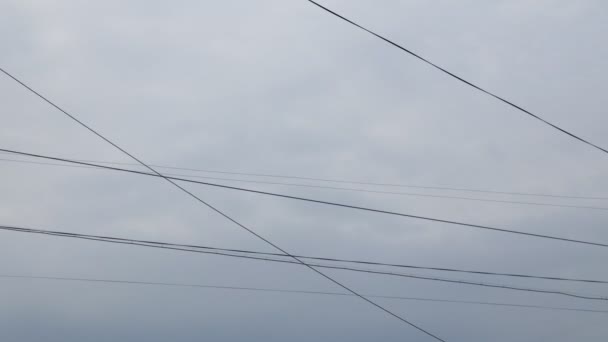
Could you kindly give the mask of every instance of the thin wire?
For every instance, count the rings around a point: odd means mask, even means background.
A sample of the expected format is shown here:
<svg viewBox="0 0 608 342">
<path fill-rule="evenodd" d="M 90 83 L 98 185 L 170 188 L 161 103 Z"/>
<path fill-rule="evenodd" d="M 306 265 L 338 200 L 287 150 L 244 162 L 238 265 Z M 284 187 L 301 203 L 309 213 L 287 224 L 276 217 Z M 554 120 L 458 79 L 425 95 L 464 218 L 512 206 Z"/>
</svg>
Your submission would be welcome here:
<svg viewBox="0 0 608 342">
<path fill-rule="evenodd" d="M 214 170 L 179 167 L 150 164 L 150 166 L 158 168 L 181 170 L 205 173 L 212 173 L 260 177 L 279 178 L 306 180 L 336 183 L 365 185 L 387 187 L 398 187 L 424 189 L 482 193 L 538 197 L 560 198 L 571 199 L 598 200 L 608 200 L 608 197 L 564 195 L 535 193 L 513 192 L 475 189 L 465 188 L 432 186 L 415 185 L 388 183 L 370 182 L 357 181 L 307 177 L 284 175 L 257 173 L 250 173 Z M 133 163 L 101 161 L 82 159 L 74 159 L 70 158 L 71 160 L 101 164 L 136 166 L 141 165 Z M 270 184 L 279 184 L 286 185 L 291 183 L 267 183 Z M 385 193 L 398 194 L 400 192 L 387 192 Z M 200 177 L 202 176 L 187 175 L 191 177 Z M 348 188 L 336 188 L 339 189 L 346 189 Z M 329 190 L 333 187 L 327 187 Z M 354 191 L 356 189 L 348 189 Z M 210 177 L 205 177 L 208 178 L 215 179 Z"/>
<path fill-rule="evenodd" d="M 395 195 L 421 197 L 450 199 L 506 204 L 513 204 L 539 206 L 560 207 L 567 208 L 601 210 L 608 210 L 608 207 L 604 207 L 584 206 L 547 203 L 487 199 L 475 198 L 456 196 L 437 195 L 416 193 L 397 192 L 363 189 L 303 184 L 263 181 L 240 179 L 202 176 L 183 174 L 167 173 L 163 173 L 164 176 L 177 177 L 186 177 L 225 181 L 238 182 L 287 186 L 322 189 L 347 191 Z M 0 161 L 51 166 L 70 167 L 75 167 L 89 169 L 94 169 L 94 167 L 84 166 L 77 166 L 53 163 L 38 162 L 25 160 L 0 158 Z M 119 163 L 97 162 L 108 164 L 125 164 L 134 165 L 131 163 Z"/>
<path fill-rule="evenodd" d="M 562 291 L 556 290 L 542 289 L 492 283 L 479 282 L 475 282 L 467 280 L 460 280 L 442 277 L 437 277 L 423 276 L 411 274 L 372 270 L 368 269 L 319 264 L 309 263 L 306 264 L 314 267 L 330 269 L 351 271 L 371 274 L 384 275 L 449 283 L 502 289 L 529 292 L 559 295 L 588 300 L 607 301 L 608 298 Z M 291 264 L 302 266 L 302 264 L 295 261 L 229 253 L 186 248 L 174 247 L 166 245 L 157 245 L 150 243 L 143 243 L 136 240 L 115 240 L 111 238 L 102 238 L 83 236 L 75 233 L 61 234 L 38 231 L 39 234 L 72 238 L 111 243 L 130 245 L 164 249 L 204 254 L 226 256 L 231 257 Z M 34 233 L 21 228 L 9 228 L 5 227 L 0 229 L 11 231 Z"/>
<path fill-rule="evenodd" d="M 388 215 L 412 218 L 416 219 L 462 226 L 499 232 L 560 241 L 602 247 L 608 247 L 608 244 L 560 237 L 499 228 L 483 225 L 473 224 L 449 220 L 397 212 L 339 203 L 302 197 L 250 189 L 188 179 L 176 177 L 171 177 L 134 170 L 83 162 L 80 162 L 62 158 L 52 157 L 36 154 L 4 149 L 0 149 L 0 151 L 13 153 L 27 156 L 76 164 L 92 166 L 99 168 L 136 174 L 157 177 L 161 177 L 170 180 L 180 181 L 227 189 L 277 197 L 320 204 L 371 212 Z"/>
<path fill-rule="evenodd" d="M 605 149 L 558 126 L 512 102 L 472 83 L 440 66 L 402 46 L 366 28 L 323 6 L 312 0 L 307 0 L 311 3 L 331 14 L 361 29 L 386 42 L 399 49 L 424 62 L 438 70 L 478 90 L 526 114 L 563 133 L 577 140 L 608 154 L 608 150 Z"/>
<path fill-rule="evenodd" d="M 523 274 L 505 273 L 459 269 L 434 267 L 377 262 L 357 260 L 298 255 L 293 255 L 302 259 L 366 265 L 426 270 L 484 275 L 549 280 L 602 284 L 608 284 L 608 281 L 600 280 L 546 276 Z M 285 254 L 255 251 L 239 249 L 232 249 L 190 244 L 184 244 L 156 241 L 127 238 L 119 238 L 117 237 L 74 233 L 62 231 L 4 225 L 0 225 L 0 230 L 8 230 L 28 233 L 45 234 L 72 237 L 84 237 L 141 243 L 176 247 L 189 248 L 220 251 L 225 252 L 232 252 L 256 255 L 261 255 L 277 257 L 289 257 Z"/>
<path fill-rule="evenodd" d="M 127 280 L 90 278 L 61 277 L 43 276 L 24 275 L 0 274 L 0 278 L 17 279 L 51 280 L 58 281 L 68 281 L 118 284 L 135 285 L 145 285 L 212 289 L 243 291 L 296 294 L 318 295 L 339 296 L 347 296 L 352 297 L 353 295 L 349 293 L 302 290 L 297 290 L 273 288 L 246 287 L 180 283 L 158 282 Z M 536 309 L 552 311 L 572 311 L 577 312 L 600 313 L 607 314 L 608 310 L 600 310 L 580 308 L 547 306 L 496 302 L 470 301 L 432 298 L 379 295 L 364 294 L 364 296 L 372 298 L 389 299 L 409 301 L 436 302 L 441 303 L 464 304 L 519 308 L 528 309 Z"/>
<path fill-rule="evenodd" d="M 139 159 L 105 137 L 39 93 L 0 67 L 0 69 L 3 73 L 49 104 L 89 131 L 94 134 L 137 162 L 182 191 L 199 202 L 248 232 L 281 252 L 289 255 L 294 259 L 328 280 L 339 286 L 386 313 L 398 319 L 404 323 L 414 328 L 439 341 L 446 342 L 446 341 L 417 325 L 398 315 L 371 300 L 360 295 L 350 288 L 320 271 L 308 265 L 299 259 L 290 255 L 288 252 L 269 240 L 215 207 L 160 173 Z"/>
</svg>

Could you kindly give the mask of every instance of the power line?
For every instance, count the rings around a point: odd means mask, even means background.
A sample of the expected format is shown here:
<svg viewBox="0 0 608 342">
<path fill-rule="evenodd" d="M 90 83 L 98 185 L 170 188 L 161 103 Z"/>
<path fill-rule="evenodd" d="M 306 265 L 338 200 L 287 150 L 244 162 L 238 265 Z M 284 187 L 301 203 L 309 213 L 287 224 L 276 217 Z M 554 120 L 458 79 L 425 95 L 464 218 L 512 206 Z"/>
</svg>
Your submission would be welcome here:
<svg viewBox="0 0 608 342">
<path fill-rule="evenodd" d="M 433 190 L 441 190 L 480 193 L 521 196 L 558 198 L 571 199 L 596 200 L 608 200 L 608 197 L 596 196 L 581 196 L 573 195 L 553 194 L 514 192 L 453 187 L 447 187 L 405 184 L 357 181 L 353 180 L 344 180 L 284 175 L 257 173 L 251 173 L 228 171 L 202 169 L 150 164 L 152 167 L 196 172 L 203 173 L 211 173 L 274 178 L 292 179 L 336 183 L 366 185 L 380 187 L 394 187 L 411 188 Z M 132 166 L 142 166 L 134 163 L 101 161 L 69 158 L 70 160 L 102 164 Z M 336 188 L 337 189 L 347 189 L 352 191 L 359 190 L 366 190 L 368 189 Z M 269 183 L 267 184 L 296 185 L 292 183 Z M 392 194 L 400 194 L 397 192 L 385 192 Z M 191 177 L 200 177 L 202 176 L 187 175 Z M 176 176 L 184 176 L 186 175 L 172 174 Z M 331 190 L 332 187 L 325 187 Z M 210 177 L 203 178 L 216 179 Z M 378 193 L 384 193 L 379 190 Z M 1 159 L 7 161 L 11 160 Z"/>
<path fill-rule="evenodd" d="M 325 7 L 312 0 L 308 0 L 309 2 L 350 24 L 359 28 L 401 50 L 459 81 L 475 89 L 500 101 L 530 116 L 555 129 L 575 139 L 599 150 L 608 154 L 608 150 L 599 146 L 560 127 L 512 102 L 485 89 L 455 74 L 423 57 L 404 47 L 380 35 Z"/>
<path fill-rule="evenodd" d="M 447 272 L 464 273 L 479 275 L 498 276 L 533 279 L 575 282 L 601 284 L 608 284 L 608 281 L 602 280 L 574 278 L 570 278 L 524 274 L 492 272 L 486 271 L 433 267 L 368 261 L 300 255 L 293 254 L 298 258 L 303 259 L 365 265 L 426 270 Z M 145 244 L 150 244 L 177 247 L 219 251 L 226 252 L 239 253 L 277 257 L 290 257 L 285 254 L 255 251 L 240 249 L 232 249 L 190 244 L 185 244 L 146 240 L 137 239 L 74 233 L 62 231 L 4 225 L 0 225 L 0 230 L 5 230 L 30 233 L 54 235 L 68 237 L 83 237 L 99 239 L 104 239 L 127 242 L 135 242 Z"/>
<path fill-rule="evenodd" d="M 596 296 L 556 290 L 533 288 L 483 282 L 477 282 L 466 280 L 461 280 L 442 277 L 435 277 L 393 272 L 381 271 L 366 269 L 322 264 L 306 263 L 313 267 L 330 269 L 351 271 L 371 274 L 384 275 L 448 283 L 464 285 L 477 286 L 535 293 L 539 293 L 559 295 L 588 300 L 607 301 L 608 298 Z M 295 261 L 256 256 L 229 253 L 218 251 L 214 251 L 177 247 L 164 244 L 156 244 L 149 242 L 141 242 L 137 240 L 127 239 L 118 239 L 107 237 L 98 237 L 87 235 L 72 233 L 53 233 L 23 228 L 4 227 L 0 229 L 11 231 L 43 234 L 46 235 L 57 236 L 112 243 L 164 249 L 213 255 L 217 255 L 263 261 L 291 264 L 302 266 L 302 264 Z"/>
<path fill-rule="evenodd" d="M 92 133 L 97 136 L 149 170 L 191 197 L 201 204 L 207 207 L 274 248 L 285 254 L 287 254 L 295 260 L 330 281 L 370 304 L 390 315 L 396 318 L 402 322 L 439 341 L 446 342 L 446 341 L 395 313 L 367 298 L 360 295 L 349 287 L 336 280 L 311 266 L 308 265 L 299 259 L 290 255 L 288 252 L 266 238 L 246 226 L 230 216 L 194 194 L 160 173 L 101 134 L 36 91 L 0 67 L 0 71 L 12 79 L 50 105 Z"/>
<path fill-rule="evenodd" d="M 175 177 L 184 177 L 205 179 L 225 181 L 250 183 L 299 187 L 321 189 L 348 191 L 381 194 L 421 197 L 450 199 L 505 204 L 512 204 L 536 206 L 543 206 L 581 209 L 604 210 L 608 210 L 608 207 L 604 207 L 586 206 L 549 203 L 489 199 L 456 196 L 413 193 L 386 191 L 340 187 L 317 185 L 291 183 L 263 181 L 255 180 L 241 179 L 214 177 L 169 173 L 163 173 L 164 176 Z M 86 166 L 79 166 L 31 161 L 27 160 L 12 159 L 0 158 L 0 161 L 40 165 L 67 167 L 73 167 L 89 169 L 94 169 L 94 167 Z M 116 163 L 102 162 L 98 161 L 99 164 L 122 164 L 135 165 L 131 163 Z"/>
<path fill-rule="evenodd" d="M 18 154 L 38 158 L 65 162 L 75 164 L 93 166 L 98 168 L 156 177 L 161 177 L 170 180 L 180 181 L 233 190 L 283 198 L 351 209 L 403 217 L 468 227 L 499 232 L 560 241 L 602 247 L 608 247 L 608 244 L 567 238 L 521 231 L 508 229 L 498 228 L 485 225 L 472 224 L 456 221 L 390 211 L 328 201 L 314 199 L 271 192 L 250 189 L 188 179 L 176 177 L 172 177 L 140 171 L 127 169 L 84 162 L 79 162 L 63 158 L 52 157 L 48 156 L 5 149 L 0 149 L 0 151 Z"/>
<path fill-rule="evenodd" d="M 65 281 L 96 283 L 123 284 L 128 285 L 146 285 L 172 287 L 181 287 L 211 289 L 273 293 L 299 294 L 316 295 L 339 296 L 345 296 L 352 297 L 353 295 L 348 293 L 321 291 L 299 290 L 272 288 L 229 286 L 201 284 L 162 282 L 138 281 L 134 280 L 114 279 L 86 278 L 42 276 L 25 275 L 0 274 L 0 278 L 11 279 L 27 279 L 42 280 Z M 496 302 L 473 301 L 418 297 L 412 297 L 381 295 L 364 294 L 364 296 L 371 298 L 390 299 L 408 301 L 435 302 L 440 303 L 465 304 L 528 309 L 536 309 L 552 311 L 569 311 L 607 314 L 608 310 L 601 310 L 581 308 L 547 306 L 523 304 Z"/>
</svg>

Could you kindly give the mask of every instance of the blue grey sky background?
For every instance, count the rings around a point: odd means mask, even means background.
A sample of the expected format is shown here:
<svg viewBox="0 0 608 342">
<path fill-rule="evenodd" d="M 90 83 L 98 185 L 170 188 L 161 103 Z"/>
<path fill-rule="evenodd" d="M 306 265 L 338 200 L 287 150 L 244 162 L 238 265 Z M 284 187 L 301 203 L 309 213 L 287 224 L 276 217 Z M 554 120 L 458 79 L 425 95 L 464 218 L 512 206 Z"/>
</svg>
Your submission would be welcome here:
<svg viewBox="0 0 608 342">
<path fill-rule="evenodd" d="M 54 2 L 6 0 L 0 3 L 0 65 L 148 163 L 197 168 L 395 183 L 588 196 L 607 196 L 608 157 L 446 76 L 304 1 L 156 1 Z M 607 4 L 601 1 L 326 1 L 322 3 L 408 47 L 443 66 L 600 145 L 608 147 L 605 84 L 608 79 Z M 285 341 L 338 340 L 427 341 L 431 339 L 355 298 L 7 279 L 0 279 L 0 339 L 4 341 L 200 341 Z M 495 271 L 606 279 L 608 250 L 270 198 L 187 184 L 187 188 L 293 253 Z M 103 171 L 0 162 L 0 224 L 268 251 L 273 249 L 159 180 Z M 0 232 L 0 274 L 64 276 L 331 291 L 340 289 L 302 267 L 30 235 Z M 378 300 L 383 305 L 449 341 L 604 341 L 608 335 L 605 314 L 542 311 L 421 302 Z M 607 242 L 607 211 L 478 202 L 249 184 L 248 187 L 530 232 Z M 1 110 L 0 147 L 79 159 L 130 162 L 123 155 L 5 77 L 0 77 Z M 329 271 L 330 275 L 363 293 L 608 309 L 606 304 L 555 296 Z M 566 290 L 606 296 L 607 286 L 464 276 L 458 278 Z M 512 196 L 408 189 L 399 190 L 417 193 L 455 195 L 520 201 Z M 523 198 L 531 201 L 608 207 L 608 201 Z"/>
</svg>

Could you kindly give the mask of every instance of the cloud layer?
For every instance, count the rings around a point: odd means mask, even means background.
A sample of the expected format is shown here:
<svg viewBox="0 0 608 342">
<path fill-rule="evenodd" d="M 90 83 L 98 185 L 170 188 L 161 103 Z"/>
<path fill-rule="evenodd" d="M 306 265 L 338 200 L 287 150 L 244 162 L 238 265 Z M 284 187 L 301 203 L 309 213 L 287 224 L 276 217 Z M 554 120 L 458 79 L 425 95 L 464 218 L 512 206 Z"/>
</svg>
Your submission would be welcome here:
<svg viewBox="0 0 608 342">
<path fill-rule="evenodd" d="M 608 157 L 551 129 L 455 81 L 303 1 L 226 1 L 218 2 L 105 1 L 100 3 L 7 1 L 0 4 L 1 65 L 135 155 L 150 163 L 216 170 L 583 196 L 607 196 Z M 482 85 L 600 145 L 608 147 L 605 84 L 607 78 L 606 3 L 599 1 L 396 2 L 331 1 L 323 3 L 407 46 L 452 71 Z M 258 294 L 211 290 L 0 279 L 0 339 L 8 341 L 211 340 L 285 341 L 338 340 L 428 341 L 427 337 L 355 299 L 269 293 Z M 295 202 L 191 185 L 184 186 L 293 253 L 485 270 L 608 279 L 605 262 L 608 250 Z M 103 171 L 0 162 L 0 223 L 99 234 L 271 251 L 270 247 L 158 180 Z M 0 232 L 0 274 L 49 275 L 336 291 L 340 289 L 301 267 Z M 449 304 L 379 300 L 382 304 L 449 341 L 603 341 L 608 333 L 604 315 L 512 309 Z M 246 186 L 422 215 L 568 237 L 607 242 L 606 211 L 503 204 L 262 185 Z M 0 147 L 73 158 L 126 162 L 131 161 L 5 77 L 0 77 L 1 108 Z M 572 306 L 606 309 L 604 304 L 559 297 L 330 271 L 330 275 L 363 293 Z M 606 287 L 485 277 L 483 280 L 606 295 Z M 608 201 L 526 198 L 534 201 L 608 207 Z M 413 192 L 514 200 L 519 197 L 423 190 Z"/>
</svg>

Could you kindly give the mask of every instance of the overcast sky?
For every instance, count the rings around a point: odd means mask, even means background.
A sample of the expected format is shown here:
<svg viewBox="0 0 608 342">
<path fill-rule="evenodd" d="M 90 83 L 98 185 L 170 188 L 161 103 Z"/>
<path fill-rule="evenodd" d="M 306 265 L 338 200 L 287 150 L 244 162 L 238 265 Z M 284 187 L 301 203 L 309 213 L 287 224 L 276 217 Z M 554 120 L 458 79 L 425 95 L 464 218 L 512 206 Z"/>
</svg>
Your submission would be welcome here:
<svg viewBox="0 0 608 342">
<path fill-rule="evenodd" d="M 142 160 L 154 164 L 234 172 L 274 174 L 371 182 L 582 196 L 608 196 L 608 156 L 454 80 L 372 36 L 328 14 L 304 0 L 151 1 L 60 2 L 9 0 L 0 2 L 0 65 Z M 603 1 L 356 1 L 322 0 L 323 4 L 390 38 L 450 70 L 604 147 L 608 146 L 605 84 L 608 79 L 608 4 Z M 432 339 L 356 298 L 204 289 L 0 278 L 0 341 L 202 341 L 428 341 Z M 292 253 L 442 267 L 600 279 L 608 280 L 607 249 L 370 213 L 186 184 L 188 189 Z M 0 224 L 274 252 L 272 248 L 159 179 L 114 172 L 0 161 Z M 304 267 L 0 231 L 0 274 L 91 278 L 322 291 L 342 290 Z M 608 211 L 357 192 L 223 181 L 227 184 L 498 227 L 607 243 Z M 608 335 L 607 314 L 378 299 L 378 303 L 448 341 L 605 341 Z M 0 74 L 0 147 L 77 159 L 132 163 L 127 157 L 9 79 Z M 519 292 L 333 270 L 324 272 L 360 292 L 370 294 L 606 309 L 608 304 L 556 295 Z M 376 190 L 608 208 L 608 200 L 580 200 L 342 184 L 338 185 Z M 420 274 L 608 296 L 608 286 L 411 271 Z M 278 179 L 180 171 L 192 175 L 270 181 Z M 281 182 L 337 186 L 333 183 L 285 179 Z M 2 154 L 3 159 L 25 159 Z"/>
</svg>

